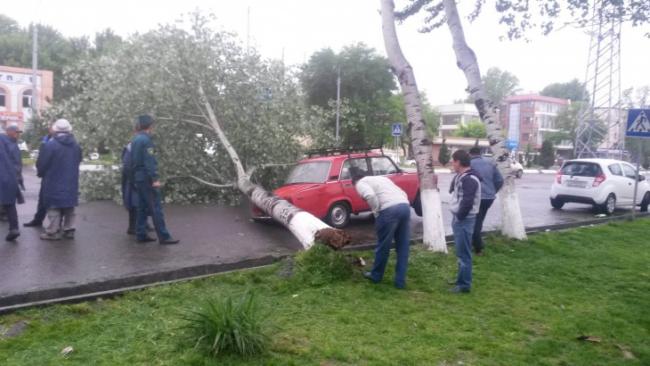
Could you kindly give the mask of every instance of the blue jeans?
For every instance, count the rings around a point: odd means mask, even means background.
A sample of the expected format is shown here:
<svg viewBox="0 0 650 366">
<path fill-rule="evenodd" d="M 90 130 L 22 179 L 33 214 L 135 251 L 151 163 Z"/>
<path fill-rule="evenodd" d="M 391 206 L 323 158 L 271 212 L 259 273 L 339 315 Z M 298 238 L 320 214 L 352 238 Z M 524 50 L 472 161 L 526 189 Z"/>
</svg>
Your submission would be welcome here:
<svg viewBox="0 0 650 366">
<path fill-rule="evenodd" d="M 159 241 L 163 241 L 172 238 L 166 227 L 162 210 L 160 190 L 152 187 L 150 182 L 136 182 L 136 188 L 139 196 L 138 201 L 136 224 L 136 237 L 141 240 L 147 237 L 147 216 L 151 214 L 155 228 Z"/>
<path fill-rule="evenodd" d="M 397 257 L 394 282 L 396 287 L 400 288 L 404 288 L 407 268 L 408 264 L 410 233 L 410 206 L 407 204 L 399 204 L 387 208 L 381 211 L 375 221 L 375 227 L 378 240 L 375 252 L 375 258 L 371 274 L 373 282 L 379 282 L 382 280 L 388 260 L 391 245 L 394 238 Z"/>
<path fill-rule="evenodd" d="M 472 254 L 471 250 L 472 246 L 472 238 L 474 230 L 476 218 L 475 216 L 467 217 L 463 220 L 459 220 L 454 216 L 452 222 L 452 226 L 454 238 L 456 255 L 458 259 L 458 274 L 456 284 L 459 288 L 468 290 L 471 288 L 472 278 Z"/>
</svg>

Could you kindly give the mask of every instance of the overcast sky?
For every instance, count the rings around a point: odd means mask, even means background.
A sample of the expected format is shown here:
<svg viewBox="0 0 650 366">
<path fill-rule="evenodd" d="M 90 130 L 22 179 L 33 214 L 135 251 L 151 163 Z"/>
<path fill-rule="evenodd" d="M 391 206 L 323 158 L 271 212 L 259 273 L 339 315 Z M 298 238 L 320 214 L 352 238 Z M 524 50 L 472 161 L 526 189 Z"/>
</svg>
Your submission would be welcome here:
<svg viewBox="0 0 650 366">
<path fill-rule="evenodd" d="M 305 62 L 314 51 L 327 47 L 338 50 L 345 45 L 363 42 L 385 55 L 381 30 L 381 20 L 378 12 L 380 0 L 187 0 L 180 1 L 128 0 L 97 1 L 81 0 L 31 0 L 11 1 L 5 0 L 0 12 L 16 20 L 24 26 L 35 20 L 53 27 L 67 36 L 91 35 L 108 27 L 123 36 L 152 29 L 159 24 L 172 22 L 184 14 L 197 9 L 216 14 L 218 27 L 238 33 L 243 43 L 248 39 L 265 57 L 284 58 L 286 63 L 297 64 Z M 536 30 L 529 34 L 531 41 L 498 41 L 505 30 L 496 23 L 494 15 L 487 13 L 474 23 L 464 22 L 467 40 L 476 53 L 483 73 L 490 67 L 498 67 L 518 76 L 522 90 L 537 92 L 552 82 L 566 82 L 574 78 L 584 79 L 588 53 L 589 38 L 583 31 L 567 28 L 545 37 L 539 36 Z M 412 20 L 397 28 L 404 53 L 413 66 L 420 89 L 426 91 L 431 103 L 435 105 L 451 103 L 455 99 L 464 98 L 466 85 L 464 75 L 456 66 L 449 33 L 446 27 L 427 34 L 418 33 L 419 20 Z M 650 85 L 649 60 L 650 40 L 643 36 L 644 30 L 625 27 L 622 36 L 622 88 Z M 461 3 L 461 15 L 468 13 Z M 405 2 L 396 0 L 398 6 Z M 463 5 L 474 3 L 468 0 Z"/>
</svg>

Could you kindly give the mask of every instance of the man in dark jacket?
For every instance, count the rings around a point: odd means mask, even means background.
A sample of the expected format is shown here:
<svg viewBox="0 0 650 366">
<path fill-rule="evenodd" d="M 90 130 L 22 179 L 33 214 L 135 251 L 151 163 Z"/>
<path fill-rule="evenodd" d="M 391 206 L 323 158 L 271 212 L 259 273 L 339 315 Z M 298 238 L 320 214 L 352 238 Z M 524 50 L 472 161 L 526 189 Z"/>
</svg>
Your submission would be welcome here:
<svg viewBox="0 0 650 366">
<path fill-rule="evenodd" d="M 32 220 L 23 224 L 24 227 L 42 227 L 43 222 L 47 214 L 47 208 L 44 203 L 43 194 L 43 185 L 41 184 L 39 191 L 38 201 L 37 206 L 37 211 L 34 216 Z M 49 130 L 47 135 L 42 138 L 37 160 L 38 165 L 38 160 L 42 154 L 42 150 L 45 145 L 51 138 L 53 133 L 52 130 L 52 126 L 50 126 Z"/>
<path fill-rule="evenodd" d="M 151 214 L 158 239 L 160 244 L 177 244 L 179 240 L 172 238 L 166 227 L 162 210 L 160 189 L 161 185 L 158 174 L 154 146 L 151 136 L 153 129 L 154 119 L 149 115 L 141 115 L 136 120 L 136 130 L 138 131 L 131 143 L 132 172 L 139 201 L 137 207 L 136 230 L 136 236 L 137 242 L 142 243 L 150 242 L 157 240 L 148 236 L 146 227 L 148 211 Z"/>
<path fill-rule="evenodd" d="M 47 208 L 47 215 L 50 222 L 41 236 L 43 240 L 59 240 L 63 237 L 69 239 L 74 238 L 74 232 L 75 208 L 78 204 L 79 186 L 79 168 L 82 158 L 82 152 L 72 133 L 72 127 L 66 119 L 58 119 L 52 127 L 53 136 L 43 147 L 37 163 L 37 175 L 42 178 L 43 194 L 44 203 Z"/>
<path fill-rule="evenodd" d="M 451 184 L 450 191 L 452 195 L 450 203 L 450 208 L 453 215 L 452 224 L 455 246 L 456 255 L 458 258 L 459 269 L 456 284 L 452 291 L 456 293 L 465 293 L 470 292 L 472 279 L 472 264 L 471 241 L 475 224 L 476 216 L 480 205 L 481 189 L 480 178 L 470 165 L 470 156 L 465 150 L 457 150 L 452 155 L 452 165 L 454 170 L 457 174 L 453 179 Z"/>
<path fill-rule="evenodd" d="M 480 148 L 474 147 L 470 149 L 471 163 L 471 168 L 478 173 L 481 178 L 481 198 L 479 210 L 476 217 L 476 221 L 472 239 L 472 245 L 477 255 L 482 255 L 484 247 L 484 243 L 481 236 L 484 220 L 489 209 L 493 203 L 496 197 L 496 193 L 503 187 L 504 180 L 495 163 L 481 156 Z"/>
<path fill-rule="evenodd" d="M 23 185 L 22 180 L 22 161 L 20 152 L 17 143 L 21 131 L 17 124 L 11 124 L 5 128 L 5 134 L 0 134 L 0 203 L 7 216 L 9 223 L 9 231 L 6 237 L 6 241 L 13 241 L 20 235 L 18 223 L 18 219 L 16 207 L 16 202 L 23 203 L 24 201 L 20 188 Z"/>
</svg>

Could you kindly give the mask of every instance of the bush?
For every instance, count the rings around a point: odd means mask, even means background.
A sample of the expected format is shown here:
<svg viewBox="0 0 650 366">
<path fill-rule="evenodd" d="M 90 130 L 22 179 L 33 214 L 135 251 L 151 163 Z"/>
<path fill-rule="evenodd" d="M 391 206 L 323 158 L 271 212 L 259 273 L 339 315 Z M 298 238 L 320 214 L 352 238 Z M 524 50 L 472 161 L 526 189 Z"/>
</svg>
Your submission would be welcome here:
<svg viewBox="0 0 650 366">
<path fill-rule="evenodd" d="M 218 300 L 209 300 L 199 311 L 191 311 L 184 319 L 188 322 L 187 327 L 196 339 L 196 347 L 203 346 L 213 357 L 225 353 L 232 353 L 247 357 L 263 353 L 266 349 L 270 339 L 266 332 L 267 325 L 254 295 L 248 293 L 235 301 L 231 295 Z"/>
<path fill-rule="evenodd" d="M 353 272 L 352 260 L 346 255 L 340 251 L 336 251 L 323 244 L 315 243 L 309 250 L 299 253 L 296 257 L 296 268 L 295 277 L 297 281 L 313 286 L 318 286 L 350 278 Z"/>
</svg>

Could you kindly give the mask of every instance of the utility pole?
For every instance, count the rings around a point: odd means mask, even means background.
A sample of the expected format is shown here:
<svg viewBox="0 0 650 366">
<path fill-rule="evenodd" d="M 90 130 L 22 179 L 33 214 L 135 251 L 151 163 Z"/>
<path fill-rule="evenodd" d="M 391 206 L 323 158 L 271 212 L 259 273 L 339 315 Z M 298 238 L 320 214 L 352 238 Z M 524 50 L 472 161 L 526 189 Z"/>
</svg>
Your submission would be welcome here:
<svg viewBox="0 0 650 366">
<path fill-rule="evenodd" d="M 246 44 L 246 54 L 249 55 L 250 43 L 250 7 L 251 6 L 247 7 L 247 17 Z"/>
<path fill-rule="evenodd" d="M 37 81 L 38 55 L 38 25 L 34 23 L 33 26 L 33 36 L 32 43 L 33 41 L 32 58 L 32 96 L 31 101 L 32 119 L 38 116 L 38 104 Z"/>
<path fill-rule="evenodd" d="M 340 107 L 340 84 L 341 80 L 340 75 L 340 65 L 337 70 L 337 90 L 336 111 L 336 143 L 338 144 L 340 139 L 339 135 Z"/>
</svg>

